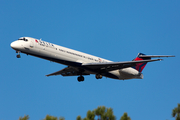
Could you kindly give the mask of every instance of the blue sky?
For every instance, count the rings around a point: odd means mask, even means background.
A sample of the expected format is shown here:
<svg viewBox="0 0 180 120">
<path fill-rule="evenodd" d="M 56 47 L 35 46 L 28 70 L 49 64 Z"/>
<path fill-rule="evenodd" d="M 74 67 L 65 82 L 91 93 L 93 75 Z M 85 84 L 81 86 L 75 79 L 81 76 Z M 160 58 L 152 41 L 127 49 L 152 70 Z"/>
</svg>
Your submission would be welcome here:
<svg viewBox="0 0 180 120">
<path fill-rule="evenodd" d="M 180 59 L 179 55 L 180 47 L 180 0 L 175 0 L 171 1 L 167 0 L 149 1 L 138 0 L 134 1 L 110 1 L 106 0 L 100 1 L 87 1 L 83 0 L 75 1 L 62 1 L 58 0 L 50 1 L 37 1 L 33 0 L 29 1 L 17 0 L 0 0 L 0 31 L 1 55 L 0 59 L 1 63 L 0 76 L 0 120 L 15 120 L 24 115 L 29 115 L 31 120 L 39 120 L 44 118 L 48 114 L 55 116 L 62 116 L 69 120 L 74 120 L 79 114 L 84 118 L 88 110 L 92 110 L 102 105 L 113 108 L 117 120 L 122 116 L 124 112 L 128 113 L 132 120 L 161 120 L 174 120 L 171 116 L 171 111 L 180 101 L 180 78 L 179 73 Z M 59 70 L 66 66 L 23 54 L 21 54 L 21 59 L 17 59 L 15 51 L 10 47 L 10 43 L 23 36 L 27 36 L 32 37 L 53 43 L 114 61 L 129 61 L 135 58 L 139 51 L 146 54 L 165 55 L 176 55 L 176 58 L 165 58 L 164 61 L 149 63 L 143 71 L 144 79 L 140 80 L 132 80 L 124 81 L 107 78 L 100 80 L 96 80 L 94 75 L 86 76 L 84 82 L 79 83 L 76 77 L 65 77 L 59 76 L 45 77 L 45 75 Z"/>
</svg>

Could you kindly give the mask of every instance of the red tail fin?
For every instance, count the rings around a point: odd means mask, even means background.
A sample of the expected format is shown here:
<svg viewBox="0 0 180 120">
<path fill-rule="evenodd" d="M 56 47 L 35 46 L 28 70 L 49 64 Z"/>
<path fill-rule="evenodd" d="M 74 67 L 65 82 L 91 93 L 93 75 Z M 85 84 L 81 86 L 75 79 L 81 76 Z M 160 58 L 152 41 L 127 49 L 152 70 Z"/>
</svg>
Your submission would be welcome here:
<svg viewBox="0 0 180 120">
<path fill-rule="evenodd" d="M 136 66 L 132 67 L 140 72 L 142 72 L 142 71 L 146 65 L 148 63 L 141 63 L 137 64 Z M 139 53 L 137 57 L 132 61 L 136 61 L 143 60 L 151 59 L 151 57 L 144 57 L 146 58 L 139 57 L 142 55 L 146 55 L 142 53 Z"/>
</svg>

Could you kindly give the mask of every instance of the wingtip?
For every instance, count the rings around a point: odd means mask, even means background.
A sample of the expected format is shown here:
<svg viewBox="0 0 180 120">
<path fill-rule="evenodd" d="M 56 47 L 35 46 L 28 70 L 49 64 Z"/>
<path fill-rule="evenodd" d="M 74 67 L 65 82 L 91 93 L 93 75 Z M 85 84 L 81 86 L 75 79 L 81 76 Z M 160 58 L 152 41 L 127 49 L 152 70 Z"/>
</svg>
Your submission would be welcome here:
<svg viewBox="0 0 180 120">
<path fill-rule="evenodd" d="M 168 56 L 164 56 L 168 58 L 169 57 L 175 57 L 175 55 L 166 55 Z"/>
<path fill-rule="evenodd" d="M 177 57 L 174 55 L 170 56 L 173 57 Z"/>
</svg>

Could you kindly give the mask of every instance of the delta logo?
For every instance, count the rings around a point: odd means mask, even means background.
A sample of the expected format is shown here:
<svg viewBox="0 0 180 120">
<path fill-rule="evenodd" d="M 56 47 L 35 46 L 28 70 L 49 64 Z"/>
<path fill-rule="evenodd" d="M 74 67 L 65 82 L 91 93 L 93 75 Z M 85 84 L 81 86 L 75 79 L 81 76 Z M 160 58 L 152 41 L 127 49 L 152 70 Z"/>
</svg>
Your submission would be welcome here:
<svg viewBox="0 0 180 120">
<path fill-rule="evenodd" d="M 35 42 L 38 43 L 38 40 L 35 39 Z"/>
</svg>

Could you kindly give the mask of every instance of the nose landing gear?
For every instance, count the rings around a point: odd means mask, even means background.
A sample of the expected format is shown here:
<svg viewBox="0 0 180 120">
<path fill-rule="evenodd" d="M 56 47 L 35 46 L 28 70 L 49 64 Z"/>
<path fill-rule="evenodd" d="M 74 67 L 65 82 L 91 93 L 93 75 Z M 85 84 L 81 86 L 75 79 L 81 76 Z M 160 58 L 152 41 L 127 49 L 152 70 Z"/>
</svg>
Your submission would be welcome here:
<svg viewBox="0 0 180 120">
<path fill-rule="evenodd" d="M 20 55 L 20 51 L 17 51 L 15 52 L 19 54 L 15 57 L 19 58 L 22 57 Z"/>
</svg>

